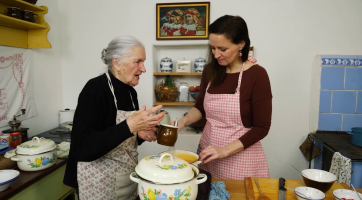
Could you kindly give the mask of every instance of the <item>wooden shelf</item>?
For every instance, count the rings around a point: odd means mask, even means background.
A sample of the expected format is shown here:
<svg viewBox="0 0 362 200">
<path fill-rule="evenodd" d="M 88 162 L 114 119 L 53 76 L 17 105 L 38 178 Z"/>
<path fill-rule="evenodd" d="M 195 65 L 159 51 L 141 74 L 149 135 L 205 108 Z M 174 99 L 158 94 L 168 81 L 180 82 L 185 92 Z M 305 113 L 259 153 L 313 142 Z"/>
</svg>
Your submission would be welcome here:
<svg viewBox="0 0 362 200">
<path fill-rule="evenodd" d="M 157 105 L 172 106 L 194 106 L 195 104 L 195 102 L 154 102 L 153 105 Z"/>
<path fill-rule="evenodd" d="M 192 76 L 197 75 L 195 76 L 200 76 L 203 74 L 201 73 L 194 73 L 178 72 L 155 72 L 152 74 L 156 76 L 163 75 L 161 76 L 170 75 L 183 75 Z"/>
<path fill-rule="evenodd" d="M 0 0 L 0 3 L 13 7 L 18 7 L 22 9 L 23 10 L 40 11 L 44 11 L 44 8 L 40 7 L 30 3 L 20 0 Z"/>
<path fill-rule="evenodd" d="M 34 23 L 29 22 L 15 18 L 0 14 L 0 26 L 4 26 L 14 28 L 25 30 L 38 29 L 45 29 L 48 28 L 44 25 L 42 25 Z"/>
</svg>

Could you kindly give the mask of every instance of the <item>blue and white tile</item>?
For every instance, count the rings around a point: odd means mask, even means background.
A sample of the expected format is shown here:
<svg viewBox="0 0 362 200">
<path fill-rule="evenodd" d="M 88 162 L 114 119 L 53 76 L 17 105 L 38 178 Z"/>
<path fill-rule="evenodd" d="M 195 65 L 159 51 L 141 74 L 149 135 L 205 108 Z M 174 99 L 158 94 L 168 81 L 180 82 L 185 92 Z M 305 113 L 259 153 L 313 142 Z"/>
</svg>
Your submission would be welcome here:
<svg viewBox="0 0 362 200">
<path fill-rule="evenodd" d="M 333 131 L 339 131 L 341 130 L 342 114 L 319 114 L 318 129 L 318 130 Z"/>
<path fill-rule="evenodd" d="M 362 66 L 362 55 L 358 55 L 357 58 L 358 58 L 356 62 L 355 61 L 356 66 Z"/>
<path fill-rule="evenodd" d="M 357 102 L 356 113 L 358 113 L 362 114 L 362 91 L 359 91 L 357 95 Z"/>
<path fill-rule="evenodd" d="M 355 91 L 333 91 L 332 110 L 331 112 L 334 113 L 355 113 L 356 98 L 357 92 Z"/>
<path fill-rule="evenodd" d="M 351 128 L 356 127 L 362 127 L 362 114 L 344 114 L 343 117 L 342 131 L 351 131 Z"/>
<path fill-rule="evenodd" d="M 323 66 L 327 65 L 340 66 L 356 66 L 356 62 L 358 61 L 358 57 L 355 55 L 322 55 L 321 58 L 321 65 Z"/>
<path fill-rule="evenodd" d="M 319 112 L 324 113 L 330 113 L 331 109 L 332 91 L 328 90 L 324 90 L 326 91 L 320 91 L 320 101 Z"/>
<path fill-rule="evenodd" d="M 362 90 L 362 68 L 360 67 L 347 67 L 346 70 L 345 87 L 346 90 Z"/>
<path fill-rule="evenodd" d="M 321 89 L 335 89 L 340 90 L 344 89 L 344 76 L 345 68 L 343 67 L 322 67 L 321 72 Z"/>
</svg>

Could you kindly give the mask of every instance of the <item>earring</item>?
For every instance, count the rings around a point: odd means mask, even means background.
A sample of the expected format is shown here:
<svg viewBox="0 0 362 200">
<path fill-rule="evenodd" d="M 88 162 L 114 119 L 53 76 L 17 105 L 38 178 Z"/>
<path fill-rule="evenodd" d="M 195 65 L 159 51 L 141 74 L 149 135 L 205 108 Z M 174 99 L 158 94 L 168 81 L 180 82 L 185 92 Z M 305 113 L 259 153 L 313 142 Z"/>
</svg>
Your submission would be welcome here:
<svg viewBox="0 0 362 200">
<path fill-rule="evenodd" d="M 243 56 L 242 55 L 242 49 L 240 49 L 239 52 L 239 57 Z"/>
</svg>

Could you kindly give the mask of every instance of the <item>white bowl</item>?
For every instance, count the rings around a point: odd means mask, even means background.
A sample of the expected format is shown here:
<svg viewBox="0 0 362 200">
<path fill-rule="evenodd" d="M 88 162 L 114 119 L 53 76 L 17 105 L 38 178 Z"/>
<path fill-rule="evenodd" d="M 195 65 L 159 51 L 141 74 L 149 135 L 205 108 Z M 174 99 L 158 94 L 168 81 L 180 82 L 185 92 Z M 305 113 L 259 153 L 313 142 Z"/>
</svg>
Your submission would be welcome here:
<svg viewBox="0 0 362 200">
<path fill-rule="evenodd" d="M 356 192 L 352 190 L 342 189 L 337 189 L 333 191 L 333 195 L 334 195 L 336 200 L 342 200 L 342 198 L 353 199 L 358 200 L 358 198 Z M 362 194 L 360 193 L 358 193 L 361 198 L 362 198 Z"/>
<path fill-rule="evenodd" d="M 0 192 L 6 189 L 10 186 L 12 182 L 18 178 L 20 174 L 20 172 L 16 170 L 0 170 Z"/>
<path fill-rule="evenodd" d="M 325 199 L 326 195 L 321 191 L 317 189 L 309 187 L 297 187 L 294 192 L 296 195 L 298 200 L 303 200 L 307 199 L 306 197 L 308 197 L 314 200 L 320 200 Z M 300 194 L 303 194 L 307 196 L 305 197 L 302 195 Z"/>
</svg>

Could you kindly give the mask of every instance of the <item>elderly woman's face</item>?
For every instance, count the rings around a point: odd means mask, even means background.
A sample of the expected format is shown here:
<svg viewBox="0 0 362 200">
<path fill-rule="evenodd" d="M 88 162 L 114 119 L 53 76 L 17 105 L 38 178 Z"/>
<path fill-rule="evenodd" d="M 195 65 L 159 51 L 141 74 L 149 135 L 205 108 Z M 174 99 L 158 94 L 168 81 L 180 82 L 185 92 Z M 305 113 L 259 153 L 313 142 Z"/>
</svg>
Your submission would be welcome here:
<svg viewBox="0 0 362 200">
<path fill-rule="evenodd" d="M 130 86 L 134 86 L 138 85 L 140 77 L 140 75 L 146 71 L 144 64 L 144 62 L 146 58 L 145 51 L 143 47 L 134 47 L 131 52 L 130 55 L 125 58 L 121 60 L 117 60 L 113 63 L 113 67 L 115 68 L 117 76 L 116 77 L 124 83 L 130 85 Z M 117 72 L 119 72 L 119 76 L 118 74 Z"/>
</svg>

